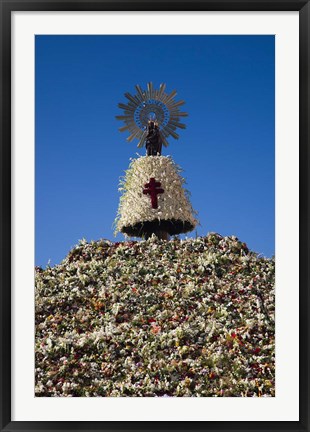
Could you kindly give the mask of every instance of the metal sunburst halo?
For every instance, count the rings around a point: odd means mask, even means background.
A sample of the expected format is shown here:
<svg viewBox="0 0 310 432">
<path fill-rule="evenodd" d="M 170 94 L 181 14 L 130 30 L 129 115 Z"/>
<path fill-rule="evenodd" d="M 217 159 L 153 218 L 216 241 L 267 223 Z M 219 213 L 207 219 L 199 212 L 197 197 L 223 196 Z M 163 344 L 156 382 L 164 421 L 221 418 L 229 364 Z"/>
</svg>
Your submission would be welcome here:
<svg viewBox="0 0 310 432">
<path fill-rule="evenodd" d="M 175 132 L 177 128 L 185 129 L 186 125 L 179 122 L 180 117 L 186 117 L 188 113 L 179 111 L 179 107 L 185 103 L 183 100 L 175 101 L 174 97 L 178 93 L 174 90 L 169 94 L 165 93 L 166 84 L 161 83 L 158 90 L 153 88 L 152 82 L 149 82 L 145 91 L 138 85 L 135 86 L 137 92 L 134 96 L 129 93 L 125 93 L 125 97 L 130 101 L 126 104 L 120 103 L 117 105 L 124 111 L 123 115 L 116 116 L 116 118 L 123 121 L 125 125 L 118 129 L 122 132 L 128 130 L 131 134 L 127 139 L 130 143 L 134 139 L 139 139 L 138 147 L 142 147 L 145 141 L 147 134 L 147 127 L 149 120 L 155 120 L 159 127 L 163 143 L 167 148 L 168 144 L 166 138 L 170 135 L 177 140 L 180 136 Z"/>
</svg>

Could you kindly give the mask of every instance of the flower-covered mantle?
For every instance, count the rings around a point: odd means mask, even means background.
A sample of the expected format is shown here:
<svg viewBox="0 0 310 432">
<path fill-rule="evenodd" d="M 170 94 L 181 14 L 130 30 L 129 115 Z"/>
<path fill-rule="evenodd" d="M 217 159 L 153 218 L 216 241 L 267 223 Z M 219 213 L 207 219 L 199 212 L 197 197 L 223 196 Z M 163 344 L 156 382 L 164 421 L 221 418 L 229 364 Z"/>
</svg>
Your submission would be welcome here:
<svg viewBox="0 0 310 432">
<path fill-rule="evenodd" d="M 117 217 L 115 222 L 116 232 L 120 232 L 132 236 L 142 236 L 144 232 L 149 232 L 158 229 L 166 231 L 170 234 L 174 234 L 185 233 L 194 229 L 198 222 L 194 215 L 196 213 L 193 209 L 190 203 L 188 191 L 183 186 L 185 181 L 180 174 L 181 170 L 174 162 L 171 157 L 163 156 L 144 156 L 136 159 L 132 159 L 124 178 L 121 182 L 119 190 L 122 192 Z M 153 197 L 150 190 L 152 185 L 155 192 Z M 156 182 L 159 186 L 153 186 Z"/>
</svg>

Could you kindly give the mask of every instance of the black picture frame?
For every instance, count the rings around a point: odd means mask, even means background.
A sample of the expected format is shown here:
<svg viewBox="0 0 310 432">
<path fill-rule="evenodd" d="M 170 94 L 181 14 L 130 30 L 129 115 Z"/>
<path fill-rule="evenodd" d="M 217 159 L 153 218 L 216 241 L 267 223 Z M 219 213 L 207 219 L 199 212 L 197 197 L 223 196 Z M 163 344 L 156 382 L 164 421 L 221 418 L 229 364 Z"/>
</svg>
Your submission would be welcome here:
<svg viewBox="0 0 310 432">
<path fill-rule="evenodd" d="M 0 306 L 1 313 L 0 330 L 0 431 L 67 431 L 71 430 L 98 431 L 166 431 L 170 430 L 187 431 L 236 431 L 240 430 L 257 431 L 310 431 L 309 422 L 309 296 L 309 275 L 308 271 L 309 261 L 309 166 L 310 160 L 308 151 L 309 137 L 309 72 L 309 34 L 310 12 L 309 0 L 211 0 L 191 1 L 187 0 L 167 1 L 161 0 L 156 2 L 143 0 L 128 1 L 82 0 L 63 1 L 37 0 L 0 0 L 1 38 L 1 106 L 0 126 L 1 136 L 0 154 L 1 168 L 1 226 L 0 273 L 1 277 Z M 299 123 L 300 139 L 299 143 L 300 189 L 300 257 L 299 266 L 300 274 L 299 299 L 300 357 L 299 395 L 300 403 L 299 410 L 300 420 L 288 422 L 283 421 L 269 422 L 249 421 L 239 422 L 165 422 L 161 421 L 155 422 L 104 422 L 92 421 L 78 422 L 74 421 L 36 422 L 11 421 L 11 242 L 11 34 L 11 13 L 15 11 L 110 11 L 108 10 L 131 11 L 298 11 L 300 28 L 299 63 L 300 72 L 299 109 Z"/>
</svg>

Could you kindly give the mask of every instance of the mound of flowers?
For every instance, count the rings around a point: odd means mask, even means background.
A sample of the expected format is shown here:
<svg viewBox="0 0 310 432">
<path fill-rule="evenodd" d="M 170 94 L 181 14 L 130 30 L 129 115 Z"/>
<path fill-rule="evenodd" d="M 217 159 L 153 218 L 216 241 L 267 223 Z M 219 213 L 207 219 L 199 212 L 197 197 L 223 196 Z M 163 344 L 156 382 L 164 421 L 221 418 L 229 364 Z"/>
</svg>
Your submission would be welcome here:
<svg viewBox="0 0 310 432">
<path fill-rule="evenodd" d="M 36 396 L 68 397 L 155 396 L 232 397 L 269 397 L 275 395 L 274 294 L 275 260 L 261 257 L 248 250 L 247 246 L 235 237 L 225 237 L 212 233 L 207 236 L 194 239 L 163 241 L 153 237 L 145 241 L 115 243 L 105 240 L 91 242 L 81 241 L 60 264 L 46 269 L 36 267 Z"/>
</svg>

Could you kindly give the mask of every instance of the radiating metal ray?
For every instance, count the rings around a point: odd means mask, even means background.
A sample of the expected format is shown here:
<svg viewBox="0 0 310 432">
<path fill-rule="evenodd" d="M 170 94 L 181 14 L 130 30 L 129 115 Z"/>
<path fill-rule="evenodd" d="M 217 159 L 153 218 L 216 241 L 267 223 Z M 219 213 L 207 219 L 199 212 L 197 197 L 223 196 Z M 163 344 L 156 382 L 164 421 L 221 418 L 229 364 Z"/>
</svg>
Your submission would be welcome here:
<svg viewBox="0 0 310 432">
<path fill-rule="evenodd" d="M 178 112 L 176 116 L 181 117 L 187 117 L 188 115 L 188 113 L 184 112 Z"/>
<path fill-rule="evenodd" d="M 185 101 L 183 100 L 176 102 L 172 104 L 170 102 L 169 106 L 172 110 L 174 108 L 182 105 L 185 104 Z"/>
<path fill-rule="evenodd" d="M 125 97 L 131 101 L 134 105 L 137 105 L 137 102 L 135 98 L 129 93 L 125 93 Z"/>
<path fill-rule="evenodd" d="M 168 143 L 166 139 L 164 137 L 162 138 L 164 146 L 167 147 L 168 147 Z"/>
<path fill-rule="evenodd" d="M 139 131 L 136 131 L 132 133 L 127 139 L 127 141 L 131 142 L 134 138 L 138 137 L 139 133 Z"/>
<path fill-rule="evenodd" d="M 120 103 L 119 102 L 118 107 L 124 110 L 128 110 L 129 108 L 129 106 L 122 103 Z"/>
<path fill-rule="evenodd" d="M 173 125 L 179 128 L 184 129 L 186 128 L 186 125 L 182 123 L 176 122 L 171 121 L 171 125 Z"/>
<path fill-rule="evenodd" d="M 152 82 L 150 82 L 147 84 L 148 94 L 148 98 L 151 99 L 153 98 L 153 87 Z"/>
<path fill-rule="evenodd" d="M 137 146 L 139 148 L 143 147 L 145 143 L 145 140 L 147 135 L 147 131 L 145 131 L 140 138 L 140 140 Z"/>
<path fill-rule="evenodd" d="M 166 87 L 166 84 L 163 83 L 161 84 L 160 85 L 158 97 L 160 99 L 163 97 L 164 91 Z"/>
<path fill-rule="evenodd" d="M 176 90 L 173 90 L 170 95 L 167 96 L 166 103 L 170 103 L 168 102 L 171 101 L 177 93 Z"/>
<path fill-rule="evenodd" d="M 180 138 L 179 137 L 179 135 L 170 128 L 169 127 L 168 131 L 171 136 L 176 139 Z"/>
<path fill-rule="evenodd" d="M 139 85 L 137 84 L 135 87 L 138 93 L 136 94 L 138 95 L 140 100 L 141 100 L 141 103 L 144 99 L 144 96 L 143 91 Z"/>
<path fill-rule="evenodd" d="M 129 126 L 127 125 L 120 127 L 119 130 L 121 132 L 125 131 L 129 129 Z"/>
<path fill-rule="evenodd" d="M 131 120 L 132 117 L 129 115 L 120 115 L 116 116 L 116 119 L 121 120 L 125 120 L 123 121 L 127 120 Z"/>
</svg>

